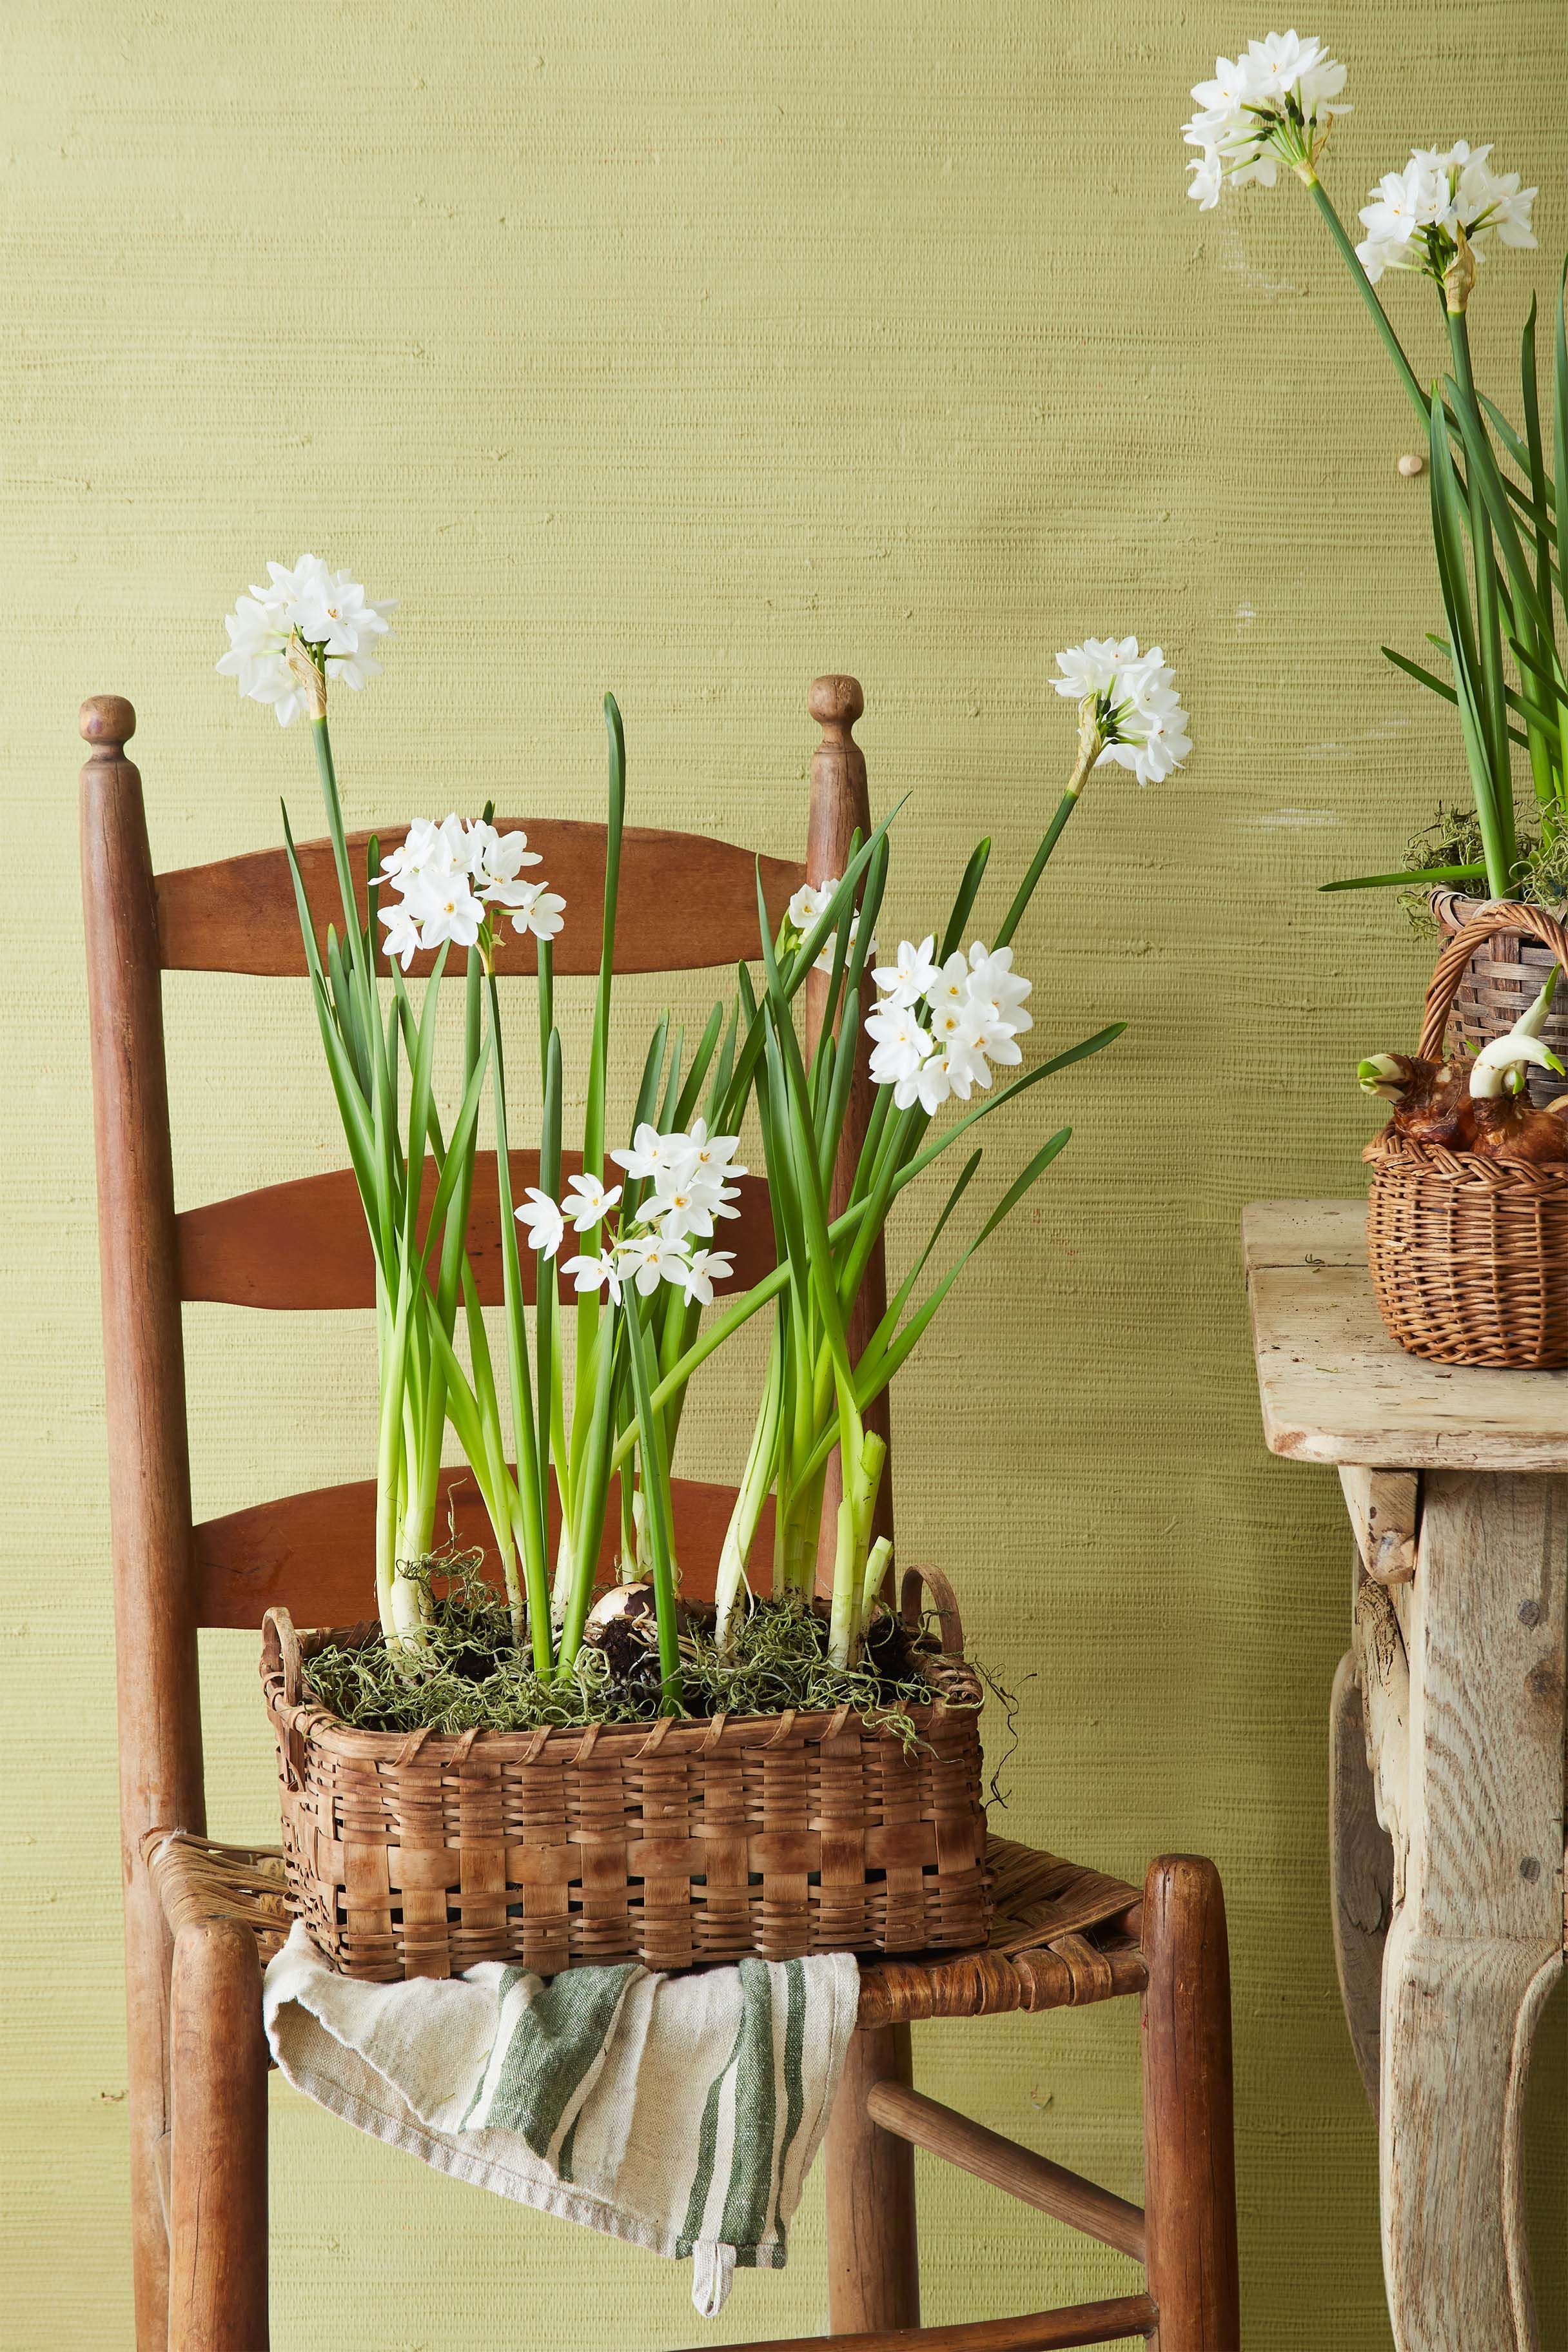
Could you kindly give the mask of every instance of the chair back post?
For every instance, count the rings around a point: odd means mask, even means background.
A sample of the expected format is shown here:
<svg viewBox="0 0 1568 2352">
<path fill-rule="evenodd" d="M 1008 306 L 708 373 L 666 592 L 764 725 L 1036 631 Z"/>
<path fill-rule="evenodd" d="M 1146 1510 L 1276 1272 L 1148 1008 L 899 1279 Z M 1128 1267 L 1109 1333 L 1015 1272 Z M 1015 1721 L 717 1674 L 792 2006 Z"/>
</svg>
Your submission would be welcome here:
<svg viewBox="0 0 1568 2352">
<path fill-rule="evenodd" d="M 91 748 L 80 777 L 80 835 L 98 1192 L 118 1691 L 137 2341 L 144 2348 L 163 2341 L 168 2255 L 158 2190 L 157 2146 L 166 2131 L 168 1991 L 172 1948 L 161 1906 L 138 1852 L 143 1832 L 159 1824 L 205 1831 L 185 1398 L 155 895 L 139 771 L 122 753 L 136 721 L 129 701 L 104 695 L 83 703 L 79 732 Z"/>
<path fill-rule="evenodd" d="M 815 885 L 843 875 L 849 861 L 853 836 L 858 832 L 863 842 L 871 830 L 866 761 L 852 731 L 865 707 L 862 688 L 854 677 L 835 673 L 815 679 L 808 694 L 808 709 L 824 731 L 811 765 L 806 859 L 807 880 Z M 830 1198 L 830 1213 L 840 1213 L 847 1202 L 870 1118 L 872 1093 L 864 1026 L 855 1040 L 856 1068 Z M 868 1262 L 847 1334 L 852 1360 L 858 1357 L 886 1310 L 885 1252 L 879 1240 Z M 819 1589 L 831 1589 L 842 1476 L 837 1451 L 830 1457 L 826 1482 L 817 1570 Z M 807 1055 L 820 1036 L 826 1004 L 827 976 L 813 971 L 805 981 Z M 875 1535 L 892 1535 L 890 1454 L 873 1523 Z M 889 1396 L 886 1390 L 866 1412 L 867 1427 L 889 1440 Z"/>
</svg>

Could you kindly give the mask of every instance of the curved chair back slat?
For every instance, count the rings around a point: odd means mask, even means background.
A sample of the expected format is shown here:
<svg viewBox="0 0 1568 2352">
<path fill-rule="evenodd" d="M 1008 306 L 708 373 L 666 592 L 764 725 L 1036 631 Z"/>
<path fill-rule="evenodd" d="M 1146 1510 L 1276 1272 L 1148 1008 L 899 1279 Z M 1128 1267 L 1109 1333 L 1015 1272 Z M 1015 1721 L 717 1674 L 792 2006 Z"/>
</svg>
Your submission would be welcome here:
<svg viewBox="0 0 1568 2352">
<path fill-rule="evenodd" d="M 180 1213 L 175 1218 L 179 1296 L 183 1302 L 225 1303 L 259 1309 L 290 1311 L 374 1307 L 375 1303 L 374 1264 L 353 1171 L 342 1169 L 231 1197 Z M 712 1245 L 734 1253 L 733 1288 L 744 1290 L 766 1274 L 774 1263 L 774 1236 L 765 1182 L 760 1176 L 741 1178 L 737 1218 L 725 1221 Z M 494 1150 L 477 1153 L 467 1244 L 480 1304 L 498 1307 L 503 1300 L 499 1202 Z M 540 1179 L 538 1150 L 510 1151 L 511 1197 L 517 1202 Z M 521 1258 L 525 1299 L 534 1301 L 538 1260 L 525 1248 Z M 426 1167 L 423 1200 L 427 1213 L 437 1187 L 434 1164 Z M 563 1179 L 581 1170 L 580 1153 L 562 1153 Z"/>
<path fill-rule="evenodd" d="M 759 866 L 774 925 L 805 877 L 805 866 L 700 835 L 633 826 L 625 829 L 617 909 L 616 970 L 625 974 L 726 966 L 758 955 L 756 877 Z M 273 848 L 159 875 L 155 880 L 160 961 L 163 969 L 301 977 L 306 970 L 292 880 L 283 848 Z M 542 862 L 533 872 L 563 898 L 572 915 L 554 943 L 553 969 L 561 976 L 596 974 L 599 965 L 606 828 L 596 823 L 501 817 L 495 821 L 502 832 L 521 824 Z M 338 886 L 328 840 L 299 843 L 296 852 L 324 955 L 327 922 L 339 915 Z M 363 920 L 366 908 L 366 850 L 376 837 L 384 855 L 401 844 L 407 829 L 402 824 L 347 836 Z M 528 974 L 537 969 L 535 942 L 503 924 L 498 932 L 497 972 Z M 414 977 L 428 972 L 434 957 L 420 956 L 409 967 Z"/>
<path fill-rule="evenodd" d="M 199 1524 L 193 1532 L 196 1621 L 205 1627 L 256 1628 L 268 1609 L 281 1605 L 323 1624 L 349 1624 L 363 1619 L 370 1605 L 363 1563 L 374 1554 L 376 1487 L 373 1478 L 277 1498 Z M 711 1599 L 719 1555 L 735 1499 L 734 1487 L 679 1478 L 672 1480 L 677 1548 L 682 1569 L 682 1593 L 692 1600 Z M 443 1542 L 449 1532 L 463 1549 L 482 1552 L 489 1575 L 499 1584 L 500 1569 L 482 1503 L 467 1467 L 457 1465 L 441 1472 L 436 1528 Z M 601 1567 L 612 1569 L 619 1530 L 617 1501 L 613 1488 L 601 1552 Z M 772 1503 L 758 1538 L 761 1550 L 772 1549 Z M 551 1547 L 559 1535 L 558 1514 L 552 1500 Z"/>
</svg>

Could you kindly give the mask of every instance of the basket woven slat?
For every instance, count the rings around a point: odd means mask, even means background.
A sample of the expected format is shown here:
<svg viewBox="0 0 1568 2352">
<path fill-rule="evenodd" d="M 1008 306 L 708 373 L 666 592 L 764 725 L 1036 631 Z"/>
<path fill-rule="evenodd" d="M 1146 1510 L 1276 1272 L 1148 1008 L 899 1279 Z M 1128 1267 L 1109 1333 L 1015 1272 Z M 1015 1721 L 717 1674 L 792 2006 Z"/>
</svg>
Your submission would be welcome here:
<svg viewBox="0 0 1568 2352">
<path fill-rule="evenodd" d="M 1373 1172 L 1367 1223 L 1369 1262 L 1380 1311 L 1388 1331 L 1408 1352 L 1432 1360 L 1479 1367 L 1547 1369 L 1568 1365 L 1568 1166 L 1510 1164 L 1384 1135 L 1365 1149 Z M 1499 971 L 1522 974 L 1507 1022 L 1486 1035 L 1504 1034 L 1533 997 L 1554 961 L 1568 965 L 1568 936 L 1555 919 L 1538 908 L 1506 903 L 1489 907 L 1455 934 L 1438 961 L 1428 992 L 1419 1053 L 1436 1059 L 1494 931 L 1540 943 L 1541 967 L 1499 964 Z"/>
<path fill-rule="evenodd" d="M 991 1914 L 976 1685 L 957 1656 L 931 1660 L 954 1697 L 910 1710 L 920 1742 L 911 1755 L 891 1733 L 871 1729 L 847 1711 L 544 1732 L 390 1735 L 359 1730 L 307 1703 L 305 1664 L 323 1642 L 368 1638 L 371 1627 L 298 1637 L 283 1611 L 267 1618 L 262 1678 L 279 1751 L 285 1865 L 291 1899 L 319 1951 L 345 1974 L 378 1980 L 450 1974 L 498 1958 L 548 1975 L 570 1966 L 634 1958 L 663 1970 L 755 1954 L 784 1959 L 830 1948 L 871 1953 L 973 1949 L 985 1944 Z M 947 1642 L 961 1653 L 962 1634 L 946 1581 L 928 1571 Z M 905 1621 L 918 1624 L 921 1574 L 905 1577 Z"/>
</svg>

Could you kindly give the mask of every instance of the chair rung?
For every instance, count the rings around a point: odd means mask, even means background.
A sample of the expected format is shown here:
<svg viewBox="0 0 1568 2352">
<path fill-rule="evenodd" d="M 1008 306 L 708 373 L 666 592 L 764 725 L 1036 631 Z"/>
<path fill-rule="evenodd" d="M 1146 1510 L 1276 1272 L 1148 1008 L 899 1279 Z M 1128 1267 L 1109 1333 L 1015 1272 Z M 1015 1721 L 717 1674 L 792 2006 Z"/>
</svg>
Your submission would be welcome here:
<svg viewBox="0 0 1568 2352">
<path fill-rule="evenodd" d="M 837 2352 L 1068 2352 L 1068 2348 L 1152 2336 L 1157 2323 L 1157 2308 L 1148 2294 L 1140 2294 L 1055 2309 L 1042 2314 L 1002 2320 L 881 2332 L 833 2335 L 773 2341 L 732 2348 L 734 2352 L 823 2352 L 824 2346 L 837 2347 Z"/>
<path fill-rule="evenodd" d="M 914 2090 L 886 2082 L 874 2085 L 867 2099 L 867 2113 L 883 2128 L 998 2188 L 1013 2197 L 1142 2262 L 1145 2257 L 1145 2215 L 1140 2207 Z"/>
</svg>

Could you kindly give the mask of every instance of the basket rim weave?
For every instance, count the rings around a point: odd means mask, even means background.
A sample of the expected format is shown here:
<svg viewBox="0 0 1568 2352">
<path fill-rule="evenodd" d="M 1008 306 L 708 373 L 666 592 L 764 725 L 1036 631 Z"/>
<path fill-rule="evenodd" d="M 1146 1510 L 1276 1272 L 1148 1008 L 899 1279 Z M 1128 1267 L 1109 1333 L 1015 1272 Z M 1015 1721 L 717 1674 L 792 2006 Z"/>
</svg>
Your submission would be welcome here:
<svg viewBox="0 0 1568 2352">
<path fill-rule="evenodd" d="M 348 1643 L 380 1633 L 379 1620 L 366 1620 L 351 1628 L 296 1629 L 287 1607 L 269 1608 L 262 1621 L 261 1679 L 268 1710 L 286 1719 L 296 1739 L 306 1737 L 319 1748 L 402 1767 L 419 1758 L 460 1767 L 476 1749 L 499 1762 L 559 1761 L 575 1767 L 596 1754 L 638 1762 L 665 1749 L 710 1756 L 747 1748 L 822 1744 L 836 1738 L 854 1721 L 874 1736 L 893 1737 L 889 1727 L 875 1724 L 847 1703 L 828 1710 L 784 1709 L 756 1717 L 721 1713 L 710 1718 L 658 1717 L 648 1722 L 604 1722 L 511 1730 L 479 1726 L 454 1734 L 426 1727 L 393 1732 L 350 1725 L 305 1693 L 305 1662 L 331 1638 Z M 920 1591 L 928 1586 L 940 1622 L 940 1648 L 928 1654 L 965 1696 L 952 1705 L 938 1691 L 931 1700 L 898 1708 L 920 1734 L 939 1730 L 952 1716 L 976 1716 L 984 1696 L 981 1678 L 964 1659 L 962 1624 L 953 1589 L 941 1570 L 910 1567 L 903 1572 L 900 1613 L 907 1630 L 920 1626 Z"/>
<path fill-rule="evenodd" d="M 1362 1160 L 1378 1170 L 1425 1174 L 1480 1186 L 1492 1191 L 1559 1195 L 1568 1192 L 1568 1161 L 1542 1164 L 1495 1160 L 1472 1152 L 1455 1152 L 1447 1147 L 1418 1139 L 1380 1134 L 1363 1148 Z"/>
</svg>

